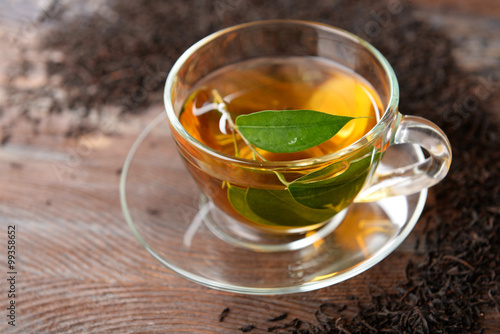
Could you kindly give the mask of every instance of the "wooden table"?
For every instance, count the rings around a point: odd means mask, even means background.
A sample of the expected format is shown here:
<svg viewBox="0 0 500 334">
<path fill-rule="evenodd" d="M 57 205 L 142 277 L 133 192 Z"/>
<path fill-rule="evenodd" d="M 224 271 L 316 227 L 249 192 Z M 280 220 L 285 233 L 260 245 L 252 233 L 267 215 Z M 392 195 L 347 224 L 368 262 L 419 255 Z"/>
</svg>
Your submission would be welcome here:
<svg viewBox="0 0 500 334">
<path fill-rule="evenodd" d="M 78 138 L 66 138 L 57 127 L 70 121 L 67 115 L 51 115 L 38 133 L 34 133 L 29 122 L 21 118 L 14 122 L 9 113 L 0 114 L 0 125 L 10 127 L 10 137 L 0 148 L 0 225 L 1 265 L 0 304 L 1 308 L 0 333 L 150 333 L 235 333 L 239 327 L 252 323 L 265 329 L 264 320 L 287 311 L 290 319 L 296 317 L 313 322 L 318 305 L 324 302 L 344 303 L 351 295 L 365 299 L 374 285 L 388 290 L 404 279 L 406 262 L 413 256 L 414 233 L 390 256 L 368 271 L 340 284 L 312 292 L 281 296 L 247 296 L 217 291 L 193 283 L 180 277 L 160 264 L 142 248 L 126 224 L 121 211 L 119 196 L 120 169 L 132 144 L 140 132 L 162 109 L 161 104 L 140 115 L 126 117 L 115 124 L 111 135 L 96 134 Z M 421 17 L 443 27 L 458 44 L 455 51 L 462 67 L 479 71 L 486 68 L 499 70 L 500 37 L 489 30 L 491 26 L 500 27 L 500 9 L 495 1 L 484 1 L 472 7 L 466 2 L 454 9 L 453 1 L 435 1 L 419 0 Z M 8 326 L 5 315 L 7 302 L 6 265 L 7 226 L 15 226 L 17 254 L 16 267 L 16 327 Z M 485 315 L 484 324 L 500 332 L 500 316 L 493 313 Z M 228 306 L 231 313 L 220 323 L 219 315 Z M 492 41 L 486 45 L 475 43 L 486 36 Z M 21 14 L 11 22 L 23 22 Z M 264 333 L 258 327 L 251 333 Z M 1 57 L 16 57 L 8 52 Z"/>
</svg>

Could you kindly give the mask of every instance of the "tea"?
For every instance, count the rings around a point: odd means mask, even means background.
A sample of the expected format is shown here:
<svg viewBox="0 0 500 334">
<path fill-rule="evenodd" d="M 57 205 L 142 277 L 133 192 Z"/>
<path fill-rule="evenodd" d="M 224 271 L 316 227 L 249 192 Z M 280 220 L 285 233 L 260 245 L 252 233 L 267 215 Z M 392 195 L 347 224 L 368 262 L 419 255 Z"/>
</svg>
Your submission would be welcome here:
<svg viewBox="0 0 500 334">
<path fill-rule="evenodd" d="M 333 62 L 317 57 L 277 57 L 273 58 L 259 58 L 226 66 L 210 74 L 193 87 L 190 97 L 186 100 L 179 118 L 182 125 L 192 136 L 202 143 L 225 154 L 247 159 L 274 161 L 288 161 L 319 157 L 342 149 L 357 141 L 373 128 L 380 118 L 381 100 L 371 85 L 353 71 Z M 245 176 L 244 181 L 233 182 L 210 173 L 189 163 L 192 174 L 205 192 L 210 191 L 210 196 L 218 207 L 237 219 L 276 229 L 304 227 L 311 229 L 323 223 L 347 206 L 363 185 L 365 179 L 371 168 L 372 156 L 368 153 L 352 163 L 337 161 L 316 170 L 289 172 L 285 176 L 278 171 L 265 175 L 256 171 Z M 313 110 L 336 115 L 361 117 L 348 123 L 335 136 L 319 145 L 299 152 L 289 153 L 274 153 L 250 147 L 239 134 L 231 131 L 230 124 L 239 115 L 248 114 L 264 110 L 295 110 L 299 109 Z M 324 183 L 325 179 L 333 180 L 333 184 L 325 184 L 331 196 L 324 201 L 312 201 L 301 197 L 305 184 L 312 184 L 320 179 Z M 220 112 L 220 100 L 222 100 L 227 113 Z M 293 188 L 296 192 L 290 191 L 289 183 L 298 180 Z M 228 174 L 239 173 L 236 169 Z"/>
<path fill-rule="evenodd" d="M 213 91 L 216 90 L 222 97 L 233 119 L 240 115 L 266 110 L 309 109 L 337 115 L 367 117 L 348 124 L 332 139 L 314 148 L 296 153 L 277 154 L 257 149 L 267 160 L 274 161 L 295 160 L 321 156 L 341 149 L 356 141 L 369 131 L 379 120 L 380 99 L 369 83 L 351 70 L 327 60 L 314 57 L 309 58 L 289 57 L 287 58 L 260 58 L 227 66 L 211 74 L 203 80 L 193 89 L 195 93 L 185 105 L 180 117 L 181 124 L 194 137 L 201 142 L 221 152 L 232 155 L 236 154 L 232 135 L 226 124 L 221 125 L 221 114 L 214 103 Z M 252 159 L 252 153 L 238 135 L 237 144 L 242 158 Z"/>
</svg>

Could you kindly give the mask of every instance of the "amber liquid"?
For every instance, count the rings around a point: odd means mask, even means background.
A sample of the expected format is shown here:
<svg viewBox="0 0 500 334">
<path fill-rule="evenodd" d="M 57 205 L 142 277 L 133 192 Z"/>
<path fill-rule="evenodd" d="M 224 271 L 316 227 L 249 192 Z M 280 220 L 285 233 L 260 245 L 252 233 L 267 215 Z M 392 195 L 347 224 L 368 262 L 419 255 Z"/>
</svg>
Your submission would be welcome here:
<svg viewBox="0 0 500 334">
<path fill-rule="evenodd" d="M 341 149 L 357 141 L 372 129 L 380 118 L 381 100 L 371 85 L 357 74 L 331 61 L 315 57 L 284 57 L 282 58 L 260 58 L 227 66 L 212 73 L 201 81 L 192 89 L 190 97 L 186 100 L 179 118 L 182 125 L 194 138 L 212 148 L 226 154 L 248 159 L 257 159 L 248 146 L 238 135 L 233 134 L 227 123 L 221 119 L 222 113 L 217 110 L 215 91 L 221 96 L 233 120 L 239 115 L 265 110 L 309 109 L 337 115 L 364 117 L 350 122 L 331 139 L 315 147 L 295 153 L 273 153 L 257 149 L 262 157 L 270 161 L 288 161 L 318 157 Z M 252 222 L 248 217 L 242 217 L 232 206 L 228 199 L 226 180 L 216 178 L 204 173 L 202 169 L 190 166 L 192 174 L 203 189 L 210 189 L 210 196 L 219 207 L 237 219 Z M 262 182 L 262 175 L 256 176 L 254 184 L 251 177 L 246 177 L 245 184 L 232 184 L 242 189 L 253 187 L 263 189 L 286 189 L 280 182 Z M 281 227 L 285 229 L 295 224 L 288 226 L 285 222 Z"/>
</svg>

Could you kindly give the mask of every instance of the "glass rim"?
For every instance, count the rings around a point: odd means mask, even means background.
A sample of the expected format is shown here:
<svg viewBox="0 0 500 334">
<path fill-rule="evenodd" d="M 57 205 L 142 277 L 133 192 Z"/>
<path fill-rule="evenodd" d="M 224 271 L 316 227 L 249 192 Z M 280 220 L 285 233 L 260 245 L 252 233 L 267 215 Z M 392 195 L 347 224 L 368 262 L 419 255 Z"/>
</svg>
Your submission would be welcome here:
<svg viewBox="0 0 500 334">
<path fill-rule="evenodd" d="M 399 88 L 396 74 L 387 59 L 373 46 L 368 42 L 360 37 L 345 30 L 324 23 L 302 20 L 279 19 L 261 20 L 236 25 L 214 32 L 195 43 L 184 52 L 173 65 L 167 77 L 164 92 L 164 103 L 168 119 L 171 125 L 181 136 L 198 149 L 215 158 L 226 161 L 260 168 L 273 167 L 304 167 L 311 166 L 337 159 L 342 156 L 358 150 L 366 146 L 365 140 L 378 134 L 386 127 L 397 111 L 399 100 Z M 256 26 L 275 25 L 277 24 L 307 26 L 346 38 L 357 43 L 372 54 L 382 67 L 389 80 L 389 100 L 379 121 L 370 131 L 353 143 L 339 150 L 321 156 L 303 159 L 284 161 L 266 161 L 246 159 L 227 154 L 212 148 L 199 141 L 186 131 L 180 122 L 171 100 L 171 92 L 176 81 L 177 75 L 187 60 L 205 45 L 222 36 L 236 31 Z"/>
</svg>

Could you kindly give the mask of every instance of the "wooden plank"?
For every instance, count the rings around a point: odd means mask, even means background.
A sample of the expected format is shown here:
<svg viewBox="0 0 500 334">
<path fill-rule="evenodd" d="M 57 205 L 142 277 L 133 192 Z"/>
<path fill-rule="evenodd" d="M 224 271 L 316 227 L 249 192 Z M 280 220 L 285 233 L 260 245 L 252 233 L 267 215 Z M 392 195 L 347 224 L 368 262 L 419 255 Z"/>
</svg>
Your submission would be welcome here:
<svg viewBox="0 0 500 334">
<path fill-rule="evenodd" d="M 38 146 L 27 146 L 10 143 L 0 149 L 0 211 L 3 226 L 13 224 L 17 226 L 20 258 L 19 277 L 19 325 L 14 332 L 22 333 L 28 330 L 36 332 L 106 332 L 115 331 L 120 333 L 177 331 L 192 332 L 233 332 L 239 326 L 250 322 L 265 327 L 265 319 L 287 310 L 291 316 L 310 320 L 316 308 L 322 301 L 343 302 L 352 294 L 367 295 L 370 284 L 378 284 L 387 289 L 403 278 L 403 271 L 394 272 L 394 266 L 403 268 L 407 257 L 411 255 L 411 239 L 393 255 L 373 270 L 337 286 L 314 292 L 282 297 L 253 297 L 219 292 L 197 285 L 179 277 L 152 258 L 135 239 L 122 217 L 118 195 L 119 170 L 137 132 L 128 135 L 104 137 L 105 145 L 96 147 L 61 176 L 54 171 L 54 165 L 69 163 L 68 149 L 77 147 L 74 139 L 62 140 L 40 135 L 37 141 Z M 218 315 L 226 307 L 231 307 L 231 313 L 222 324 L 218 322 Z M 156 115 L 156 111 L 137 117 L 144 120 Z M 5 243 L 5 233 L 0 242 Z"/>
<path fill-rule="evenodd" d="M 1 333 L 236 333 L 238 327 L 253 323 L 258 327 L 251 333 L 265 333 L 268 325 L 264 320 L 287 311 L 291 320 L 295 317 L 314 322 L 314 313 L 321 302 L 348 303 L 350 295 L 366 299 L 372 286 L 390 290 L 404 278 L 405 265 L 412 255 L 416 232 L 412 234 L 398 250 L 372 269 L 341 284 L 312 292 L 283 296 L 246 296 L 212 290 L 187 281 L 161 265 L 142 248 L 126 224 L 121 212 L 118 187 L 120 169 L 131 145 L 145 125 L 155 117 L 163 106 L 157 104 L 147 113 L 125 119 L 116 118 L 113 131 L 103 132 L 94 137 L 68 138 L 62 136 L 69 115 L 55 116 L 35 133 L 28 121 L 11 122 L 16 112 L 0 116 L 0 124 L 9 126 L 11 139 L 0 148 L 0 245 L 6 245 L 6 225 L 16 225 L 19 250 L 18 315 L 16 328 L 8 327 L 2 312 Z M 417 14 L 448 30 L 458 45 L 456 54 L 464 68 L 482 73 L 498 67 L 498 35 L 490 33 L 499 25 L 499 20 L 472 16 L 440 13 L 424 9 Z M 496 314 L 487 314 L 483 324 L 491 328 L 491 332 L 500 332 L 500 317 Z M 0 301 L 3 310 L 6 300 L 6 284 L 0 284 Z M 222 323 L 218 321 L 219 314 L 228 306 L 231 312 Z M 1 259 L 1 272 L 6 273 L 5 261 Z M 416 233 L 424 226 L 418 224 Z M 56 130 L 53 124 L 62 124 Z"/>
</svg>

